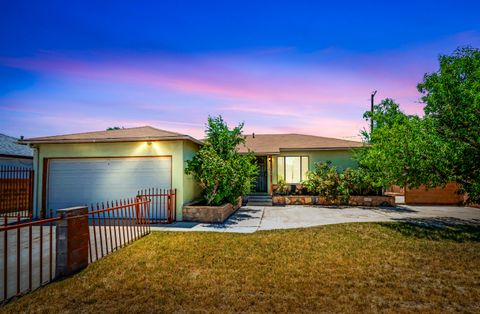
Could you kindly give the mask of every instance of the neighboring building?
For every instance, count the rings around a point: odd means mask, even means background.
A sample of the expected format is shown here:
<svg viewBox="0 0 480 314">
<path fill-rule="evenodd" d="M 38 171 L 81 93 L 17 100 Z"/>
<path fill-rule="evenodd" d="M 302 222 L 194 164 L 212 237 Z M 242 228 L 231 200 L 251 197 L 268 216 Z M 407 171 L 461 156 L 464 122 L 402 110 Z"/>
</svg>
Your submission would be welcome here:
<svg viewBox="0 0 480 314">
<path fill-rule="evenodd" d="M 316 162 L 323 161 L 329 161 L 340 170 L 350 167 L 355 167 L 356 163 L 352 158 L 352 148 L 363 146 L 363 143 L 354 141 L 308 135 L 296 134 L 254 134 L 246 136 L 246 142 L 238 147 L 240 153 L 246 153 L 250 151 L 256 155 L 259 168 L 259 173 L 256 184 L 256 192 L 272 193 L 274 185 L 277 184 L 279 178 L 283 178 L 288 184 L 296 185 L 306 179 L 305 175 L 307 171 L 312 170 Z"/>
<path fill-rule="evenodd" d="M 8 136 L 0 133 L 0 166 L 11 166 L 32 169 L 33 163 L 33 150 L 27 146 L 23 145 L 17 143 L 18 139 L 14 137 Z"/>
<path fill-rule="evenodd" d="M 58 209 L 72 206 L 87 205 L 94 203 L 135 197 L 138 190 L 148 188 L 177 189 L 177 200 L 176 204 L 177 218 L 181 220 L 182 206 L 198 197 L 201 190 L 191 177 L 184 174 L 185 162 L 193 157 L 203 143 L 190 136 L 158 129 L 148 126 L 133 128 L 24 139 L 22 143 L 30 145 L 34 150 L 34 168 L 36 175 L 36 181 L 34 195 L 35 213 L 37 217 L 42 209 Z"/>
<path fill-rule="evenodd" d="M 405 203 L 409 205 L 460 205 L 466 202 L 468 198 L 468 194 L 462 194 L 458 193 L 460 186 L 453 182 L 446 184 L 446 187 L 426 188 L 425 186 L 421 186 L 417 188 L 409 188 L 405 189 Z"/>
</svg>

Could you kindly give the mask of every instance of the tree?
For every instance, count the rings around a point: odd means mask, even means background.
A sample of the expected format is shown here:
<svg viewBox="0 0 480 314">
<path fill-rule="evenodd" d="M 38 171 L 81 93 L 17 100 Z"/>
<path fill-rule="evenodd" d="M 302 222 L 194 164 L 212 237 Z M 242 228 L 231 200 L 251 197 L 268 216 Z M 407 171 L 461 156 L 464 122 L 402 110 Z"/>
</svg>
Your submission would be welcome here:
<svg viewBox="0 0 480 314">
<path fill-rule="evenodd" d="M 230 130 L 220 115 L 217 117 L 209 117 L 206 130 L 206 139 L 204 145 L 193 159 L 188 161 L 185 173 L 192 176 L 199 184 L 203 191 L 203 197 L 208 205 L 221 205 L 226 202 L 235 203 L 239 196 L 249 193 L 258 171 L 253 154 L 240 155 L 237 151 L 237 145 L 244 143 L 245 140 L 242 134 L 243 123 Z"/>
<path fill-rule="evenodd" d="M 459 48 L 451 55 L 443 55 L 439 57 L 440 67 L 438 71 L 424 76 L 422 83 L 418 84 L 417 88 L 423 95 L 422 99 L 425 104 L 425 117 L 432 120 L 434 130 L 443 141 L 448 144 L 450 165 L 454 176 L 454 180 L 462 186 L 462 190 L 468 193 L 471 201 L 480 202 L 480 50 L 468 47 Z"/>
<path fill-rule="evenodd" d="M 416 87 L 423 94 L 422 100 L 425 104 L 424 117 L 408 116 L 401 112 L 398 104 L 387 98 L 374 107 L 373 112 L 368 112 L 363 116 L 368 119 L 373 119 L 374 127 L 371 133 L 363 132 L 364 138 L 368 145 L 356 151 L 355 157 L 359 163 L 379 185 L 386 187 L 390 185 L 417 187 L 422 184 L 428 187 L 442 186 L 449 182 L 457 182 L 461 188 L 459 192 L 467 192 L 471 202 L 480 202 L 480 50 L 466 47 L 457 49 L 452 55 L 443 55 L 439 57 L 440 67 L 438 71 L 425 75 L 422 82 Z"/>
<path fill-rule="evenodd" d="M 425 184 L 430 187 L 446 184 L 452 177 L 449 160 L 449 146 L 439 138 L 434 129 L 432 120 L 428 118 L 423 119 L 417 116 L 408 116 L 401 111 L 399 106 L 393 99 L 385 99 L 379 104 L 374 106 L 374 110 L 365 114 L 366 118 L 373 119 L 374 127 L 371 133 L 363 132 L 364 140 L 369 144 L 356 150 L 354 156 L 365 173 L 365 180 L 371 182 L 372 186 L 377 188 L 381 187 L 385 188 L 392 185 L 415 187 Z"/>
<path fill-rule="evenodd" d="M 124 127 L 121 127 L 115 126 L 113 127 L 109 127 L 105 130 L 110 131 L 124 129 Z"/>
</svg>

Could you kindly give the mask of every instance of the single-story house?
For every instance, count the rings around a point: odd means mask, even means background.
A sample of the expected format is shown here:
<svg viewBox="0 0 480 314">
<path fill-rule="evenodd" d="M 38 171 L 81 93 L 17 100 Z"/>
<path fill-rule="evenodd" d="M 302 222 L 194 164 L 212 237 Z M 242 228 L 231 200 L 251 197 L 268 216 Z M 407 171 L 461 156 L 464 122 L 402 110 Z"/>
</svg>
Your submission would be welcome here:
<svg viewBox="0 0 480 314">
<path fill-rule="evenodd" d="M 352 158 L 352 148 L 360 147 L 364 144 L 361 142 L 302 134 L 253 134 L 245 136 L 245 144 L 241 144 L 238 148 L 240 153 L 244 153 L 253 152 L 257 159 L 259 167 L 259 174 L 255 186 L 255 192 L 262 193 L 272 193 L 274 187 L 280 178 L 283 178 L 287 184 L 296 185 L 306 179 L 306 172 L 313 169 L 315 163 L 321 161 L 329 161 L 340 170 L 350 167 L 355 167 L 356 163 Z"/>
<path fill-rule="evenodd" d="M 190 176 L 184 175 L 185 161 L 191 159 L 203 143 L 188 135 L 158 129 L 148 126 L 132 128 L 33 138 L 21 140 L 20 143 L 29 145 L 34 152 L 35 187 L 34 192 L 35 216 L 39 217 L 41 209 L 56 209 L 135 197 L 140 189 L 152 188 L 167 189 L 176 189 L 176 206 L 177 218 L 181 221 L 182 205 L 199 197 L 200 189 Z"/>
<path fill-rule="evenodd" d="M 42 209 L 56 209 L 118 199 L 134 197 L 139 190 L 149 188 L 176 189 L 176 211 L 178 220 L 182 220 L 182 206 L 199 198 L 201 192 L 200 188 L 190 176 L 185 175 L 186 160 L 190 160 L 204 143 L 188 135 L 158 129 L 148 126 L 141 127 L 24 139 L 18 142 L 30 145 L 34 152 L 35 188 L 34 192 L 35 216 L 39 216 Z M 298 134 L 253 134 L 246 136 L 246 143 L 237 147 L 240 153 L 255 152 L 260 169 L 255 188 L 256 192 L 271 193 L 274 184 L 282 177 L 290 184 L 296 184 L 305 179 L 305 173 L 313 168 L 315 161 L 330 161 L 340 169 L 355 166 L 355 162 L 351 157 L 351 148 L 362 146 L 361 142 Z"/>
<path fill-rule="evenodd" d="M 21 145 L 17 143 L 18 139 L 4 134 L 0 134 L 0 167 L 4 166 L 11 167 L 20 167 L 28 169 L 32 169 L 33 163 L 33 150 L 27 146 Z"/>
</svg>

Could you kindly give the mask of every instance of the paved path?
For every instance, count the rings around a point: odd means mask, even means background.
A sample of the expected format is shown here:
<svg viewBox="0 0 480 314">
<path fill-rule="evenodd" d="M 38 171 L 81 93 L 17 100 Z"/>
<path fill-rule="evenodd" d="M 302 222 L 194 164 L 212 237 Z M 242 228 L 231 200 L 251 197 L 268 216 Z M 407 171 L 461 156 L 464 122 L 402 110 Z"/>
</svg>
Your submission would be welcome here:
<svg viewBox="0 0 480 314">
<path fill-rule="evenodd" d="M 433 224 L 448 220 L 449 223 L 469 223 L 480 224 L 480 209 L 468 207 L 440 206 L 401 206 L 393 208 L 328 207 L 306 206 L 291 205 L 293 206 L 255 207 L 242 207 L 223 224 L 209 224 L 180 222 L 175 224 L 156 227 L 151 228 L 155 231 L 201 231 L 224 232 L 251 233 L 261 230 L 299 228 L 350 222 L 373 222 L 417 220 L 421 222 Z"/>
</svg>

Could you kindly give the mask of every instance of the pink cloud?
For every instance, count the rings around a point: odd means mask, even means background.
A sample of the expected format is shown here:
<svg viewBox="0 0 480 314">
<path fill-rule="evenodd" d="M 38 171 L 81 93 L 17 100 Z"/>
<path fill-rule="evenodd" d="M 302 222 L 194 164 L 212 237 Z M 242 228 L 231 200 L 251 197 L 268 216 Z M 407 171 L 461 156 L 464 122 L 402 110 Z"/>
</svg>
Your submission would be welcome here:
<svg viewBox="0 0 480 314">
<path fill-rule="evenodd" d="M 384 76 L 380 79 L 366 80 L 361 73 L 344 71 L 332 71 L 332 69 L 312 69 L 300 67 L 294 71 L 274 68 L 267 65 L 260 65 L 256 73 L 243 71 L 234 67 L 227 68 L 222 61 L 196 64 L 192 63 L 192 69 L 186 70 L 179 64 L 180 70 L 175 72 L 170 69 L 164 71 L 162 66 L 152 67 L 142 63 L 134 65 L 123 62 L 113 63 L 107 61 L 97 62 L 73 60 L 62 58 L 42 58 L 40 59 L 15 59 L 3 60 L 4 64 L 11 66 L 42 73 L 101 81 L 106 81 L 169 89 L 179 92 L 242 100 L 246 103 L 251 102 L 269 102 L 286 103 L 304 106 L 312 106 L 320 103 L 327 104 L 343 104 L 358 101 L 358 97 L 362 97 L 375 83 L 379 84 L 392 79 Z M 406 87 L 412 82 L 396 81 L 396 94 L 411 96 L 412 92 Z M 169 64 L 169 69 L 175 66 Z"/>
<path fill-rule="evenodd" d="M 301 53 L 290 47 L 220 54 L 190 55 L 155 54 L 145 55 L 126 54 L 120 55 L 100 53 L 91 58 L 70 58 L 64 55 L 43 54 L 33 58 L 20 58 L 0 59 L 0 65 L 23 69 L 38 74 L 40 83 L 31 88 L 0 99 L 0 111 L 7 112 L 14 126 L 13 112 L 21 114 L 40 130 L 52 130 L 52 125 L 61 133 L 99 129 L 113 125 L 134 126 L 149 124 L 158 127 L 202 137 L 204 122 L 209 114 L 222 114 L 233 124 L 245 120 L 247 132 L 294 132 L 339 137 L 355 137 L 366 124 L 361 115 L 369 108 L 370 91 L 378 90 L 376 101 L 389 96 L 398 101 L 407 113 L 421 114 L 422 108 L 416 88 L 424 73 L 436 70 L 438 52 L 451 52 L 456 46 L 466 42 L 480 43 L 478 33 L 466 32 L 437 42 L 368 54 L 358 54 L 335 48 L 313 53 Z M 69 91 L 47 85 L 52 81 L 59 81 L 69 87 Z"/>
</svg>

